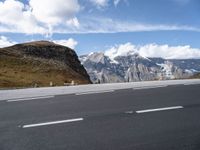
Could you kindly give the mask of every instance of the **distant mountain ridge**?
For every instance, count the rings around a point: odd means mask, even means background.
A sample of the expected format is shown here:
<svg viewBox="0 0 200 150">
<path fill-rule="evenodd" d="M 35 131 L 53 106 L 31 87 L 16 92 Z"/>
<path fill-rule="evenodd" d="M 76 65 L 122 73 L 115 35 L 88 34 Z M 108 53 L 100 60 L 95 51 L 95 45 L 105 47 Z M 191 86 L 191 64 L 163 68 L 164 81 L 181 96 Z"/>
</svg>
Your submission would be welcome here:
<svg viewBox="0 0 200 150">
<path fill-rule="evenodd" d="M 117 55 L 113 57 L 113 55 L 107 55 L 101 52 L 96 52 L 85 55 L 80 56 L 79 58 L 90 76 L 90 79 L 95 83 L 102 83 L 123 82 L 143 81 L 154 80 L 180 79 L 188 78 L 194 75 L 195 73 L 200 71 L 200 59 L 180 59 L 182 60 L 174 59 L 169 60 L 161 58 L 149 58 L 141 56 L 138 52 L 131 51 L 131 53 L 128 52 L 122 55 Z"/>
<path fill-rule="evenodd" d="M 64 85 L 64 83 L 71 83 L 72 81 L 77 84 L 87 84 L 91 82 L 87 73 L 83 66 L 81 64 L 75 51 L 67 47 L 56 44 L 52 42 L 44 41 L 36 41 L 34 42 L 19 44 L 9 47 L 4 48 L 0 48 L 0 87 L 28 87 L 36 85 L 39 86 L 49 86 L 50 84 L 55 85 Z"/>
</svg>

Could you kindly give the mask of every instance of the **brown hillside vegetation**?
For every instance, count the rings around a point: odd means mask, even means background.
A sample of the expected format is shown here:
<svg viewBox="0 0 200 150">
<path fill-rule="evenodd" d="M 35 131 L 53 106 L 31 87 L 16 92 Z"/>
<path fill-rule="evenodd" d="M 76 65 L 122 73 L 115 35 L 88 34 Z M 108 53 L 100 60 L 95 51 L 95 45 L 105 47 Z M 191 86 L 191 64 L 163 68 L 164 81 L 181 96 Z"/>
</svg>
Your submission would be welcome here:
<svg viewBox="0 0 200 150">
<path fill-rule="evenodd" d="M 91 82 L 87 73 L 83 66 L 81 65 L 75 52 L 70 48 L 55 44 L 51 42 L 43 41 L 39 41 L 35 42 L 27 43 L 23 44 L 19 44 L 9 47 L 0 49 L 0 88 L 15 87 L 32 87 L 36 85 L 40 86 L 49 86 L 51 81 L 55 85 L 60 86 L 65 84 L 63 83 L 71 83 L 73 79 L 73 81 L 78 84 L 87 84 Z"/>
<path fill-rule="evenodd" d="M 190 78 L 199 79 L 200 79 L 200 73 L 197 73 Z"/>
</svg>

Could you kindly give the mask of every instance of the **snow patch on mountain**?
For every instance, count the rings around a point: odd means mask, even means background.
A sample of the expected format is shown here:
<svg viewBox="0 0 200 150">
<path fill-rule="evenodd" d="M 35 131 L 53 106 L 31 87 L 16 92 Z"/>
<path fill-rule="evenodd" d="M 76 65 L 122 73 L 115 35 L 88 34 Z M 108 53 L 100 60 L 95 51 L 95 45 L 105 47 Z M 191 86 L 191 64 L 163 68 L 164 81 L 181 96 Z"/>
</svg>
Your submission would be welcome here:
<svg viewBox="0 0 200 150">
<path fill-rule="evenodd" d="M 173 64 L 171 62 L 167 61 L 166 62 L 162 64 L 158 64 L 157 62 L 157 65 L 161 67 L 162 73 L 163 73 L 166 75 L 164 76 L 170 79 L 174 79 L 175 78 L 172 72 L 173 66 Z"/>
<path fill-rule="evenodd" d="M 124 44 L 115 46 L 110 49 L 106 51 L 105 50 L 105 55 L 107 56 L 112 60 L 117 57 L 120 56 L 126 56 L 131 55 L 137 52 L 135 48 L 135 46 L 130 43 L 128 43 Z"/>
</svg>

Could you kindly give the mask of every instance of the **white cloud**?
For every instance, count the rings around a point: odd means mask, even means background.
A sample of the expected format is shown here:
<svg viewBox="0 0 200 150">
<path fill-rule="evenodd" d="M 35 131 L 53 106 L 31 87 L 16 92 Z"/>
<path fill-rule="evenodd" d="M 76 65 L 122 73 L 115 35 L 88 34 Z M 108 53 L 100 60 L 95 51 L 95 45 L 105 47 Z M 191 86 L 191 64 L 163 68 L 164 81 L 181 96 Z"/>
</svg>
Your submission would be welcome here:
<svg viewBox="0 0 200 150">
<path fill-rule="evenodd" d="M 189 31 L 200 32 L 200 28 L 184 25 L 178 25 L 152 24 L 148 24 L 126 21 L 118 20 L 114 20 L 110 18 L 100 17 L 99 16 L 93 17 L 83 17 L 78 19 L 76 15 L 80 11 L 81 7 L 78 2 L 78 0 L 30 0 L 28 4 L 23 4 L 22 1 L 16 0 L 6 0 L 2 2 L 0 0 L 0 32 L 18 33 L 33 34 L 41 34 L 49 36 L 54 33 L 108 33 L 129 32 L 152 31 Z M 103 7 L 107 6 L 110 1 L 114 2 L 115 5 L 122 1 L 126 2 L 126 0 L 87 0 L 93 2 L 96 6 Z"/>
<path fill-rule="evenodd" d="M 77 41 L 71 38 L 67 39 L 69 40 L 54 40 L 53 42 L 60 45 L 66 46 L 72 49 L 76 49 L 75 48 L 78 43 Z"/>
<path fill-rule="evenodd" d="M 66 28 L 60 29 L 54 32 L 67 33 L 110 33 L 129 32 L 134 32 L 153 31 L 189 31 L 200 32 L 200 28 L 190 26 L 182 25 L 173 25 L 153 24 L 146 24 L 134 22 L 130 22 L 115 20 L 109 18 L 95 17 L 84 17 L 86 18 L 82 18 L 79 29 L 73 30 Z"/>
<path fill-rule="evenodd" d="M 49 25 L 57 25 L 69 19 L 73 18 L 76 13 L 81 9 L 77 0 L 30 0 L 29 3 L 30 6 L 32 10 L 32 13 L 39 21 Z"/>
<path fill-rule="evenodd" d="M 0 48 L 11 46 L 15 44 L 17 43 L 10 40 L 6 37 L 4 36 L 0 36 Z"/>
<path fill-rule="evenodd" d="M 104 7 L 108 5 L 109 0 L 89 0 L 98 7 L 100 7 L 98 8 Z"/>
<path fill-rule="evenodd" d="M 0 32 L 11 32 L 30 33 L 42 33 L 42 34 L 46 32 L 44 28 L 38 25 L 37 21 L 36 20 L 32 14 L 30 10 L 26 9 L 26 6 L 22 3 L 18 1 L 14 0 L 7 0 L 3 2 L 0 2 Z"/>
<path fill-rule="evenodd" d="M 114 60 L 115 57 L 120 56 L 125 56 L 130 55 L 135 53 L 136 51 L 135 45 L 132 45 L 131 43 L 127 43 L 125 44 L 117 45 L 113 47 L 106 51 L 105 50 L 105 54 L 107 57 L 108 55 L 110 59 L 113 60 Z"/>
<path fill-rule="evenodd" d="M 76 28 L 79 24 L 78 20 L 75 16 L 76 13 L 80 10 L 80 6 L 78 2 L 78 0 L 45 0 L 30 0 L 28 5 L 26 5 L 21 2 L 17 0 L 5 0 L 4 2 L 0 2 L 0 32 L 12 32 L 16 33 L 37 34 L 35 33 L 44 34 L 50 34 L 54 31 L 54 27 L 57 26 L 61 25 L 66 26 L 76 26 Z M 72 19 L 71 23 L 66 23 Z"/>
<path fill-rule="evenodd" d="M 75 49 L 76 45 L 77 47 L 78 42 L 72 38 L 70 38 L 66 40 L 55 40 L 51 41 L 53 42 L 60 45 L 66 46 L 72 49 Z M 17 44 L 17 42 L 11 40 L 4 36 L 0 36 L 0 48 L 11 46 Z M 28 42 L 30 41 L 25 41 Z"/>
<path fill-rule="evenodd" d="M 110 1 L 112 1 L 115 7 L 122 1 L 120 0 L 90 0 L 90 2 L 91 2 L 96 6 L 98 7 L 96 8 L 102 8 L 108 6 Z M 127 0 L 123 0 L 123 1 L 127 3 Z"/>
<path fill-rule="evenodd" d="M 105 50 L 105 55 L 109 56 L 111 59 L 112 60 L 117 56 L 124 56 L 132 54 L 136 52 L 140 54 L 141 56 L 146 57 L 160 57 L 168 59 L 185 59 L 196 58 L 200 58 L 200 49 L 195 48 L 191 48 L 189 45 L 183 46 L 173 46 L 165 45 L 149 44 L 141 46 L 137 46 L 130 43 L 126 43 L 124 44 L 118 45 L 111 48 L 106 51 Z"/>
<path fill-rule="evenodd" d="M 200 58 L 200 49 L 195 48 L 191 48 L 189 45 L 183 46 L 174 46 L 164 45 L 151 44 L 147 45 L 139 47 L 139 53 L 144 56 L 149 57 L 160 57 L 170 59 L 179 59 L 186 58 L 184 59 L 195 58 Z"/>
<path fill-rule="evenodd" d="M 200 32 L 200 29 L 198 28 L 188 26 L 180 25 L 170 25 L 154 24 L 146 24 L 131 22 L 115 21 L 111 19 L 105 19 L 99 20 L 99 26 L 101 26 L 101 30 L 102 29 L 106 32 L 132 32 L 149 31 L 157 31 L 161 30 L 165 31 L 179 30 L 196 31 Z M 111 29 L 113 30 L 110 30 Z"/>
<path fill-rule="evenodd" d="M 80 24 L 77 18 L 75 16 L 74 18 L 67 20 L 66 24 L 67 22 L 67 25 L 76 27 L 77 28 L 81 27 L 80 26 Z"/>
</svg>

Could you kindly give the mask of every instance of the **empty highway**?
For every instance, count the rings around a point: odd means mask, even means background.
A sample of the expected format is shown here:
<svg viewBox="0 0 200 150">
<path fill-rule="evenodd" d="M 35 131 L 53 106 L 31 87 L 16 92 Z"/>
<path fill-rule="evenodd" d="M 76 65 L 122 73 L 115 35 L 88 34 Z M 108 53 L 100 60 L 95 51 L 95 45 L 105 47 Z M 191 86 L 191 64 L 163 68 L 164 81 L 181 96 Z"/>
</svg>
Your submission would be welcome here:
<svg viewBox="0 0 200 150">
<path fill-rule="evenodd" d="M 22 96 L 14 99 L 12 94 L 7 100 L 5 97 L 5 90 L 0 103 L 0 150 L 200 150 L 200 84 L 173 84 L 171 85 L 161 84 L 151 86 L 133 87 L 118 89 L 111 88 L 93 92 L 86 91 L 64 94 L 55 95 L 54 93 L 46 95 L 23 97 Z"/>
</svg>

